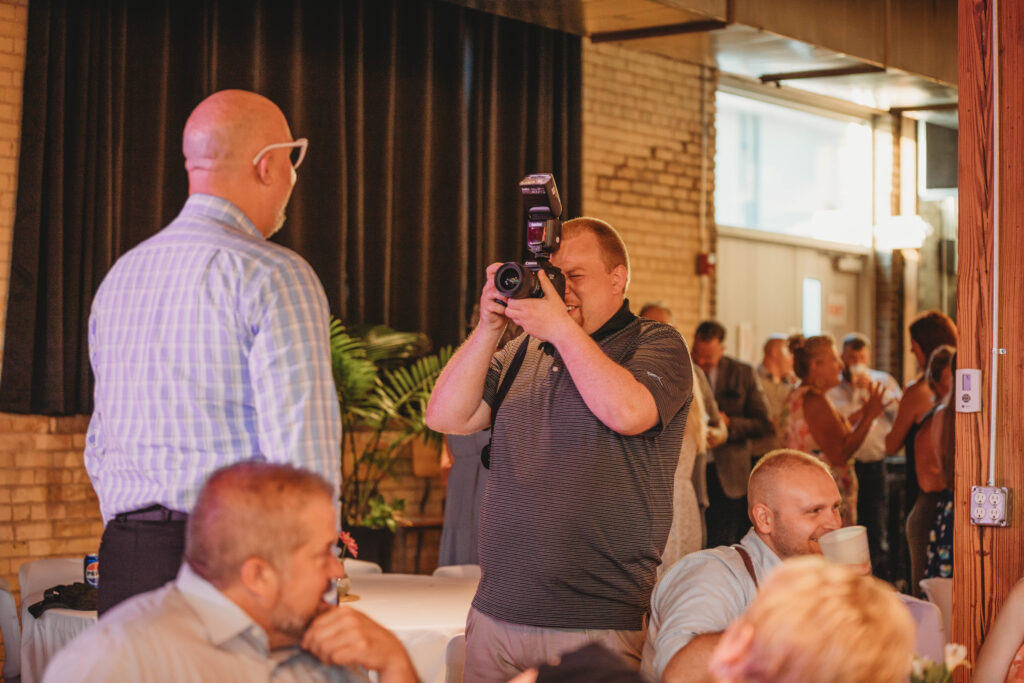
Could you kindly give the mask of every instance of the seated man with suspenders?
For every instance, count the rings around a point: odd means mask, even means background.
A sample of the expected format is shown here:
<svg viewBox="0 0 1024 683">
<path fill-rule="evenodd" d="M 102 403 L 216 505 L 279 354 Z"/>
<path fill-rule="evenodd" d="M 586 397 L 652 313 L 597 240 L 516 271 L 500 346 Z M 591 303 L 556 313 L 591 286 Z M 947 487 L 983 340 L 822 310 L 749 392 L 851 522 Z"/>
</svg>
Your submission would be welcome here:
<svg viewBox="0 0 1024 683">
<path fill-rule="evenodd" d="M 748 513 L 753 526 L 739 544 L 708 549 L 687 555 L 666 572 L 653 592 L 649 628 L 643 656 L 643 669 L 662 682 L 711 680 L 707 662 L 722 633 L 731 622 L 745 611 L 755 597 L 758 585 L 784 558 L 821 553 L 817 538 L 841 526 L 839 511 L 841 499 L 838 489 L 828 469 L 817 458 L 799 451 L 779 449 L 764 456 L 751 473 L 748 486 Z"/>
</svg>

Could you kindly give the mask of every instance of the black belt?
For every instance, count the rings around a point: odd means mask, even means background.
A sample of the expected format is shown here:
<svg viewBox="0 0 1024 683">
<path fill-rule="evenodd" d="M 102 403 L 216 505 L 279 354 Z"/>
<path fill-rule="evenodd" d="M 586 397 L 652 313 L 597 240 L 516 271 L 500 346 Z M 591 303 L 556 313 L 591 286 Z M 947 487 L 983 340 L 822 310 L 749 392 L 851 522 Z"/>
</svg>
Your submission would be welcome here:
<svg viewBox="0 0 1024 683">
<path fill-rule="evenodd" d="M 115 514 L 114 519 L 118 521 L 186 521 L 188 517 L 187 513 L 171 510 L 161 505 L 153 505 L 145 508 L 133 511 Z"/>
</svg>

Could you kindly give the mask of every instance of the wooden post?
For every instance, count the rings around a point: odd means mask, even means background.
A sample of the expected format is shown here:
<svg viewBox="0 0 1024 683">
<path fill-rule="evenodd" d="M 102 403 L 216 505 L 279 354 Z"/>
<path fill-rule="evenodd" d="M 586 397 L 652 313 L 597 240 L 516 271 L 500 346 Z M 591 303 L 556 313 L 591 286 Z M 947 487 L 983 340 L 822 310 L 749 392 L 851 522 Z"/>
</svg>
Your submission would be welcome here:
<svg viewBox="0 0 1024 683">
<path fill-rule="evenodd" d="M 953 640 L 966 645 L 972 662 L 1011 586 L 1024 575 L 1024 457 L 1024 419 L 1020 416 L 1024 392 L 1024 235 L 1021 224 L 1024 217 L 1024 170 L 1021 163 L 1024 135 L 1021 123 L 1024 95 L 1020 74 L 1024 64 L 1024 4 L 1014 0 L 999 0 L 999 90 L 1000 128 L 998 145 L 999 233 L 999 344 L 1007 353 L 999 357 L 996 441 L 998 448 L 994 476 L 996 485 L 1012 488 L 1012 519 L 1010 527 L 977 527 L 970 525 L 970 486 L 986 484 L 988 473 L 993 301 L 993 173 L 992 82 L 992 0 L 959 0 L 959 242 L 958 319 L 960 323 L 959 368 L 981 368 L 984 387 L 983 412 L 956 416 L 956 451 Z M 969 673 L 961 671 L 956 680 L 969 681 Z"/>
</svg>

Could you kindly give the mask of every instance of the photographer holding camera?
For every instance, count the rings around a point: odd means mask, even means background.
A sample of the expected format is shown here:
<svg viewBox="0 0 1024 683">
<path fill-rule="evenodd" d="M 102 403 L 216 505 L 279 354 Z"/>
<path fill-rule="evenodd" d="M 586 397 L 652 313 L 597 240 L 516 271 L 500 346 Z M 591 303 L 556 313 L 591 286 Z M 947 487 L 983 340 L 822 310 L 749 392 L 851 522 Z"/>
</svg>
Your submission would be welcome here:
<svg viewBox="0 0 1024 683">
<path fill-rule="evenodd" d="M 673 482 L 693 385 L 685 342 L 672 327 L 632 315 L 625 296 L 630 270 L 625 245 L 612 226 L 591 217 L 566 221 L 550 255 L 550 267 L 534 270 L 542 296 L 509 297 L 500 293 L 494 276 L 509 263 L 489 265 L 480 301 L 481 321 L 441 374 L 427 408 L 427 424 L 444 433 L 473 433 L 493 423 L 489 480 L 480 515 L 479 548 L 482 577 L 467 624 L 466 681 L 504 681 L 520 671 L 551 661 L 590 642 L 602 642 L 639 669 L 645 621 L 657 569 L 671 523 Z M 522 326 L 526 332 L 495 355 L 496 345 L 509 319 Z M 565 277 L 564 301 L 559 295 L 550 272 L 561 270 Z"/>
</svg>

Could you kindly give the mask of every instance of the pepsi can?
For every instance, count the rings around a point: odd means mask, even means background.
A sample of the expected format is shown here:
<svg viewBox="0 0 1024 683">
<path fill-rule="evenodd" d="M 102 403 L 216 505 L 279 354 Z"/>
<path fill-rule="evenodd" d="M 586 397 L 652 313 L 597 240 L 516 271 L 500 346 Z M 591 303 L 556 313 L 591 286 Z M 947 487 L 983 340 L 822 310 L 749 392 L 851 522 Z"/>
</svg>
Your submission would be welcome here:
<svg viewBox="0 0 1024 683">
<path fill-rule="evenodd" d="M 98 554 L 92 553 L 86 555 L 84 559 L 84 582 L 88 585 L 98 589 L 99 577 L 99 561 Z"/>
</svg>

